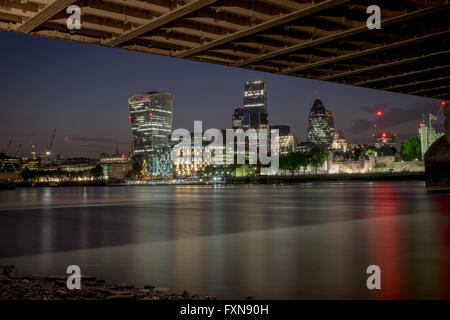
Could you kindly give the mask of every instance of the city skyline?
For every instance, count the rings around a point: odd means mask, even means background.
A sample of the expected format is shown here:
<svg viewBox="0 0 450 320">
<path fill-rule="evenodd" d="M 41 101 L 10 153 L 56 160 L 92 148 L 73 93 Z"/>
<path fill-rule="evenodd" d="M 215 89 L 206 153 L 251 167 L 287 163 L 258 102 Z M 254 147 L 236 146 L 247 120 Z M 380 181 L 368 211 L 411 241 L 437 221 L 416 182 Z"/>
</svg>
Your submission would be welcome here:
<svg viewBox="0 0 450 320">
<path fill-rule="evenodd" d="M 177 59 L 143 54 L 121 50 L 76 44 L 50 39 L 38 39 L 25 35 L 2 32 L 0 34 L 2 39 L 0 56 L 4 64 L 2 68 L 5 74 L 1 81 L 2 93 L 2 107 L 0 137 L 0 151 L 5 149 L 12 139 L 8 153 L 29 154 L 33 143 L 39 154 L 49 142 L 52 132 L 56 129 L 54 154 L 60 154 L 64 157 L 86 156 L 97 157 L 103 152 L 112 153 L 118 143 L 120 152 L 127 153 L 131 150 L 130 124 L 128 118 L 127 99 L 132 95 L 153 90 L 160 90 L 173 94 L 174 116 L 173 129 L 182 128 L 192 129 L 194 120 L 202 120 L 208 128 L 230 128 L 232 108 L 242 105 L 243 83 L 248 81 L 265 80 L 267 91 L 267 109 L 269 116 L 269 125 L 288 125 L 300 141 L 306 141 L 306 131 L 309 111 L 316 94 L 336 116 L 335 129 L 344 131 L 349 143 L 371 143 L 371 127 L 375 119 L 375 110 L 382 108 L 386 117 L 384 123 L 386 130 L 398 132 L 399 142 L 416 133 L 422 114 L 434 113 L 439 109 L 440 100 L 417 97 L 304 79 L 290 77 Z M 442 120 L 438 120 L 437 130 L 441 131 Z M 32 51 L 33 59 L 29 59 Z"/>
<path fill-rule="evenodd" d="M 450 300 L 450 134 L 449 1 L 295 0 L 169 0 L 5 0 L 0 7 L 0 286 L 0 302 L 15 301 L 11 312 L 20 313 L 16 301 L 52 301 L 50 308 L 59 303 L 85 304 L 108 303 L 107 309 L 129 312 L 137 308 L 122 308 L 121 303 L 151 303 L 151 316 L 161 318 L 288 318 L 293 314 L 306 315 L 301 305 L 316 301 L 346 301 L 344 308 L 333 302 L 333 312 L 352 311 L 349 302 L 366 300 L 393 305 L 392 301 L 414 301 L 414 308 L 398 307 L 418 312 L 415 300 Z M 424 313 L 437 312 L 426 304 Z"/>
</svg>

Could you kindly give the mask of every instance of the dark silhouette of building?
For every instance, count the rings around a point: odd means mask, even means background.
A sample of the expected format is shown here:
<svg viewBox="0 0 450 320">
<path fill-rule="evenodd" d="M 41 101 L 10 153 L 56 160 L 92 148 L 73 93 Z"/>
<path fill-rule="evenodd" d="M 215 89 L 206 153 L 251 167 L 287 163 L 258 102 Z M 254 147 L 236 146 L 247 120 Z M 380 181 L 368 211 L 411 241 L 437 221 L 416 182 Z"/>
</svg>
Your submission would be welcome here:
<svg viewBox="0 0 450 320">
<path fill-rule="evenodd" d="M 279 130 L 279 136 L 285 136 L 290 135 L 290 127 L 286 125 L 274 125 L 269 127 L 270 130 Z"/>
</svg>

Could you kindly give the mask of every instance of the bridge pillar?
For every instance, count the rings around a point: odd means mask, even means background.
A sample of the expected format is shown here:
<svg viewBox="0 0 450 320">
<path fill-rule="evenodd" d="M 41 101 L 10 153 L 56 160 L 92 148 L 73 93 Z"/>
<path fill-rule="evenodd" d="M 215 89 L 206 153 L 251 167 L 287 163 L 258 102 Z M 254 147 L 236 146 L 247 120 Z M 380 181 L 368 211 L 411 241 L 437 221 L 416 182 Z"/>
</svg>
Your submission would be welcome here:
<svg viewBox="0 0 450 320">
<path fill-rule="evenodd" d="M 427 187 L 450 189 L 450 102 L 444 106 L 445 120 L 445 135 L 433 143 L 429 148 L 425 155 L 425 162 L 426 184 Z"/>
</svg>

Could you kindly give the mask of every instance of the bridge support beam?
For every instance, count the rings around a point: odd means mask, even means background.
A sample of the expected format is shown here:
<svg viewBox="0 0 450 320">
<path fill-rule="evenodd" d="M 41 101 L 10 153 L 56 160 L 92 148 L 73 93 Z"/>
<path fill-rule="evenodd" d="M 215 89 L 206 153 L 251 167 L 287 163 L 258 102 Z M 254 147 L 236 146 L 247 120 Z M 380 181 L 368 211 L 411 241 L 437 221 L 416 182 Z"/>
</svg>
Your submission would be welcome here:
<svg viewBox="0 0 450 320">
<path fill-rule="evenodd" d="M 445 118 L 445 135 L 433 143 L 428 150 L 425 155 L 426 183 L 427 187 L 436 188 L 450 189 L 450 103 L 448 103 L 444 106 Z"/>
</svg>

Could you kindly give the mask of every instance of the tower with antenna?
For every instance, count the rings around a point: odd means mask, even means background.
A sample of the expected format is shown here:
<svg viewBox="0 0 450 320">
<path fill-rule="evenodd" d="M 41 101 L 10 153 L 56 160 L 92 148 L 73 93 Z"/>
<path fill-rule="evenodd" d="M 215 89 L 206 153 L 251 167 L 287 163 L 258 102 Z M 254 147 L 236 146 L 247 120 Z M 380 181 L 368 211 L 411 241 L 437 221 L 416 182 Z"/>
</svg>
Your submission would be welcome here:
<svg viewBox="0 0 450 320">
<path fill-rule="evenodd" d="M 436 113 L 436 115 L 429 113 L 428 117 L 424 114 L 422 117 L 422 121 L 419 123 L 418 132 L 421 143 L 421 154 L 423 160 L 424 156 L 430 146 L 439 138 L 445 134 L 443 133 L 438 133 L 433 126 L 432 122 L 438 120 L 439 116 L 442 111 L 444 106 L 446 105 L 446 101 L 442 101 L 440 104 L 440 107 Z"/>
</svg>

